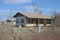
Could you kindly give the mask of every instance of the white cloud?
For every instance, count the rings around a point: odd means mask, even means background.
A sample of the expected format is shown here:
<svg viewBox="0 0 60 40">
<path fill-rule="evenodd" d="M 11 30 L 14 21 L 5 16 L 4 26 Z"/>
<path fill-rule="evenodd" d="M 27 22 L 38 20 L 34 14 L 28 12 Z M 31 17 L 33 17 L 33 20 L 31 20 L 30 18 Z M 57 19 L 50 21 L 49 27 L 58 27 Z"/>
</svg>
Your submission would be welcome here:
<svg viewBox="0 0 60 40">
<path fill-rule="evenodd" d="M 46 8 L 45 10 L 49 11 L 53 11 L 53 9 L 51 8 Z"/>
<path fill-rule="evenodd" d="M 2 10 L 4 9 L 0 10 L 0 12 L 10 12 L 10 10 Z"/>
<path fill-rule="evenodd" d="M 24 7 L 28 10 L 33 10 L 33 6 L 26 6 Z"/>
<path fill-rule="evenodd" d="M 2 2 L 6 4 L 18 4 L 27 3 L 32 2 L 32 0 L 3 0 Z"/>
<path fill-rule="evenodd" d="M 39 8 L 39 11 L 54 11 L 54 9 L 50 8 Z M 32 6 L 25 6 L 26 10 L 29 10 L 34 11 L 34 7 Z M 60 10 L 56 10 L 59 11 L 60 11 Z"/>
<path fill-rule="evenodd" d="M 10 12 L 14 14 L 17 14 L 15 13 L 20 11 L 16 10 L 12 10 L 6 9 L 7 10 L 3 9 L 0 9 L 0 14 L 10 14 Z"/>
<path fill-rule="evenodd" d="M 56 11 L 60 11 L 60 10 L 56 10 Z"/>
<path fill-rule="evenodd" d="M 26 6 L 24 7 L 28 10 L 34 10 L 34 7 L 32 6 Z M 39 8 L 39 10 L 43 10 L 43 8 Z"/>
<path fill-rule="evenodd" d="M 56 10 L 56 12 L 60 13 L 60 10 Z"/>
</svg>

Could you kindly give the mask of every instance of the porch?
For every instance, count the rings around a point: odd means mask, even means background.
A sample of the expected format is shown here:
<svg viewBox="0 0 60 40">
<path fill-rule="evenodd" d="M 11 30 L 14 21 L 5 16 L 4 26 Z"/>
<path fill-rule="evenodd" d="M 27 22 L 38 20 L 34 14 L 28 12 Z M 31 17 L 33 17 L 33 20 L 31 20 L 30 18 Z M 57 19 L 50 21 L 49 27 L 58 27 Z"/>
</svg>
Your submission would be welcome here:
<svg viewBox="0 0 60 40">
<path fill-rule="evenodd" d="M 33 18 L 26 18 L 26 26 L 32 26 L 36 27 L 41 26 L 50 26 L 51 24 L 51 19 L 45 19 Z"/>
</svg>

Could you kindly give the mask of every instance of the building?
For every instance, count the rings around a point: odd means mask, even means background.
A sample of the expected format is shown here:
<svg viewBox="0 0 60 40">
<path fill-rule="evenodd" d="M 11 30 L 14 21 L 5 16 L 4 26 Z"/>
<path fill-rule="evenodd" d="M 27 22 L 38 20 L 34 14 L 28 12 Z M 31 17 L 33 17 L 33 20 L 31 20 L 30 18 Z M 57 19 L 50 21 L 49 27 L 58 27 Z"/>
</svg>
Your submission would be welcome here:
<svg viewBox="0 0 60 40">
<path fill-rule="evenodd" d="M 25 13 L 17 12 L 17 14 L 13 16 L 16 20 L 16 26 L 22 26 L 26 27 L 31 26 L 50 26 L 51 24 L 51 17 L 50 17 L 46 15 L 39 14 L 35 13 L 37 14 L 33 13 Z"/>
<path fill-rule="evenodd" d="M 11 20 L 7 19 L 6 22 L 10 24 L 14 24 L 15 25 L 16 24 L 16 20 L 15 19 Z"/>
</svg>

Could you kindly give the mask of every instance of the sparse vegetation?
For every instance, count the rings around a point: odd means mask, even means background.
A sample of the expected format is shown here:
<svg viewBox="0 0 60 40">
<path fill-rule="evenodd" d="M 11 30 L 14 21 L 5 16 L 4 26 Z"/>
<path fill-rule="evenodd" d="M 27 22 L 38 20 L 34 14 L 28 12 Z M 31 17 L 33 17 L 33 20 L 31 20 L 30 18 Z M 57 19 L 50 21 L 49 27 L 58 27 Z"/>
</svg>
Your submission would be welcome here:
<svg viewBox="0 0 60 40">
<path fill-rule="evenodd" d="M 40 40 L 41 37 L 41 40 L 43 40 L 44 36 L 46 38 L 47 37 L 49 39 L 52 38 L 51 36 L 55 37 L 56 36 L 56 38 L 58 37 L 58 39 L 60 34 L 59 33 L 60 33 L 60 27 L 58 28 L 57 26 L 56 29 L 55 33 L 56 35 L 54 36 L 54 33 L 51 32 L 52 31 L 52 27 L 50 27 L 49 30 L 48 27 L 44 27 L 39 35 L 39 32 L 38 32 L 38 27 L 31 28 L 30 26 L 29 28 L 25 28 L 24 26 L 23 28 L 13 27 L 13 25 L 12 24 L 0 25 L 1 28 L 0 28 L 0 40 L 36 40 L 36 37 L 37 39 Z M 33 36 L 35 36 L 33 37 Z M 48 36 L 48 37 L 47 36 Z M 57 40 L 57 39 L 56 39 Z"/>
</svg>

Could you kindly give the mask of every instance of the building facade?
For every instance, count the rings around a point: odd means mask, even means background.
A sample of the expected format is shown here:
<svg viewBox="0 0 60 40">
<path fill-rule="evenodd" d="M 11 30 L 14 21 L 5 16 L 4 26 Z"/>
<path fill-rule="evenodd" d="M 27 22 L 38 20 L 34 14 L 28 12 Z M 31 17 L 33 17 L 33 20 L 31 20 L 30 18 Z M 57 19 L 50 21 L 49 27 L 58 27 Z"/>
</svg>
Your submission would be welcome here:
<svg viewBox="0 0 60 40">
<path fill-rule="evenodd" d="M 13 16 L 16 20 L 16 26 L 25 26 L 23 27 L 34 26 L 34 27 L 37 26 L 51 26 L 51 17 L 50 17 L 46 15 L 39 14 L 29 13 L 23 13 L 17 12 L 17 14 Z"/>
</svg>

